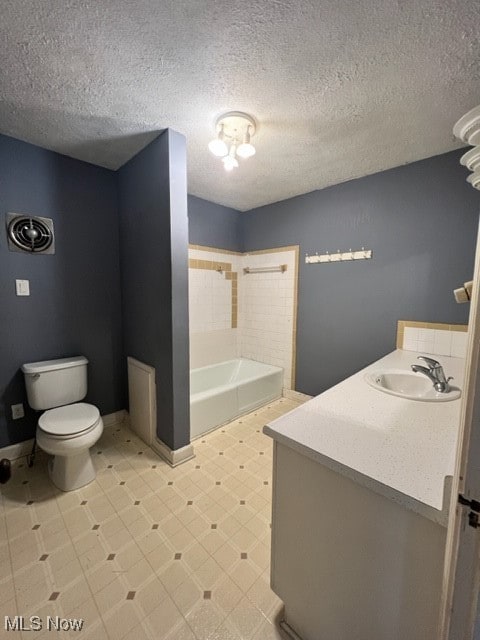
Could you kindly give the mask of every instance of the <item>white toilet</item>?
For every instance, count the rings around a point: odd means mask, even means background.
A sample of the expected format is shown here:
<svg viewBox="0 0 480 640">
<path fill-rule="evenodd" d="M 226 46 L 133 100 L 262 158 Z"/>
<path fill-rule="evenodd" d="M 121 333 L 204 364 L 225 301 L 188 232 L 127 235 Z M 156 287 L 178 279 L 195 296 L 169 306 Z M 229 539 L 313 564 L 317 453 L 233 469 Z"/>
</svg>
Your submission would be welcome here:
<svg viewBox="0 0 480 640">
<path fill-rule="evenodd" d="M 103 431 L 103 422 L 98 409 L 90 404 L 80 402 L 87 394 L 87 358 L 80 356 L 25 364 L 21 367 L 24 374 L 29 405 L 34 409 L 46 411 L 40 416 L 36 432 L 37 445 L 46 452 L 54 456 L 49 463 L 49 474 L 54 484 L 63 491 L 75 490 L 95 480 L 96 473 L 89 450 L 99 439 Z"/>
</svg>

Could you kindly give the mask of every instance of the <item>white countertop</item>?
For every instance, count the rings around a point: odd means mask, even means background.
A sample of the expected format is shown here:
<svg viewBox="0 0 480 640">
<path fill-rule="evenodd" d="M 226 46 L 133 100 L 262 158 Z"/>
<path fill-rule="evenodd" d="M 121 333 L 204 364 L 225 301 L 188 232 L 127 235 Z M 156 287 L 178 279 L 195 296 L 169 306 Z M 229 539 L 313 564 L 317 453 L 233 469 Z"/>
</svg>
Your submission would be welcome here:
<svg viewBox="0 0 480 640">
<path fill-rule="evenodd" d="M 420 354 L 410 351 L 396 350 L 318 396 L 264 427 L 264 433 L 333 470 L 445 526 L 448 514 L 448 493 L 454 470 L 461 400 L 435 403 L 409 400 L 385 393 L 371 387 L 363 378 L 367 371 L 378 369 L 404 369 L 408 371 Z M 464 359 L 444 356 L 431 356 L 440 361 L 447 376 L 454 376 L 453 385 L 463 388 Z"/>
</svg>

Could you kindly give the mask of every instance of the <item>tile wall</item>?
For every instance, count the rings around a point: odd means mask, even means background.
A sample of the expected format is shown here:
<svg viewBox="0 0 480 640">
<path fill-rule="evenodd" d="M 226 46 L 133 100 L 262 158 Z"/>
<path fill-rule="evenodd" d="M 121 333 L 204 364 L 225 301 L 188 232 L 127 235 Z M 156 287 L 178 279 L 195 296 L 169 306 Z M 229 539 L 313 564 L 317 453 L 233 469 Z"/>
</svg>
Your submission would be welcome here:
<svg viewBox="0 0 480 640">
<path fill-rule="evenodd" d="M 257 252 L 243 256 L 243 266 L 254 268 L 286 264 L 287 268 L 285 272 L 257 273 L 240 274 L 240 303 L 239 307 L 240 353 L 244 357 L 284 368 L 284 388 L 289 389 L 294 387 L 293 371 L 294 365 L 294 329 L 296 332 L 296 275 L 297 253 L 294 248 L 282 251 Z"/>
<path fill-rule="evenodd" d="M 224 273 L 206 269 L 192 268 L 189 277 L 189 298 L 190 320 L 190 331 L 196 333 L 202 333 L 214 331 L 223 331 L 232 328 L 231 309 L 231 281 L 224 278 Z"/>
<path fill-rule="evenodd" d="M 237 276 L 240 266 L 241 254 L 200 247 L 191 244 L 189 251 L 189 312 L 190 334 L 190 368 L 196 368 L 223 361 L 240 357 L 240 347 L 237 336 L 238 330 L 238 281 Z"/>
<path fill-rule="evenodd" d="M 244 254 L 191 245 L 189 253 L 190 366 L 195 368 L 238 357 L 243 357 L 282 367 L 285 372 L 284 387 L 290 389 L 294 385 L 297 278 L 298 247 L 289 247 Z M 284 272 L 253 273 L 245 274 L 244 268 L 277 266 L 283 264 L 288 265 Z"/>
<path fill-rule="evenodd" d="M 468 338 L 468 325 L 454 325 L 439 323 L 429 323 L 409 321 L 399 321 L 397 331 L 397 347 L 406 350 L 425 353 L 440 356 L 440 355 L 465 358 Z"/>
</svg>

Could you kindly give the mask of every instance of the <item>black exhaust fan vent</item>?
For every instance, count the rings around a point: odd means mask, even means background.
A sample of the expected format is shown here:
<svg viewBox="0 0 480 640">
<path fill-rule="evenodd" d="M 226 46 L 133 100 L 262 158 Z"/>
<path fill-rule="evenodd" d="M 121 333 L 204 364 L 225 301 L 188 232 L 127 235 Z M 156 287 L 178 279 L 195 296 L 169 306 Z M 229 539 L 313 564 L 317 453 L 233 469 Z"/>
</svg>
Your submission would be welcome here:
<svg viewBox="0 0 480 640">
<path fill-rule="evenodd" d="M 54 254 L 54 228 L 52 219 L 35 216 L 30 216 L 12 213 L 7 213 L 7 225 L 8 245 L 10 250 L 13 251 L 42 254 Z"/>
</svg>

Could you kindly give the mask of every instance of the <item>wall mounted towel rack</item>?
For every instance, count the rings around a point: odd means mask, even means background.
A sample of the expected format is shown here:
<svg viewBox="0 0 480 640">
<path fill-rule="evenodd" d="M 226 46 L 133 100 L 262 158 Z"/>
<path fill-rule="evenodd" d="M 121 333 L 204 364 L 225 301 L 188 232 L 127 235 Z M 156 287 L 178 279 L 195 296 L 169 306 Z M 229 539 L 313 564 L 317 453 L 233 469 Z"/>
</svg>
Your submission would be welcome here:
<svg viewBox="0 0 480 640">
<path fill-rule="evenodd" d="M 244 274 L 260 273 L 277 272 L 285 272 L 287 269 L 287 264 L 282 264 L 280 265 L 276 265 L 261 267 L 245 267 L 243 270 Z"/>
<path fill-rule="evenodd" d="M 306 254 L 305 259 L 305 263 L 309 264 L 324 263 L 371 259 L 373 255 L 373 251 L 362 247 L 362 250 L 354 250 L 350 249 L 347 251 L 339 251 L 332 253 L 327 252 L 323 254 L 319 254 L 317 253 L 313 255 Z"/>
</svg>

